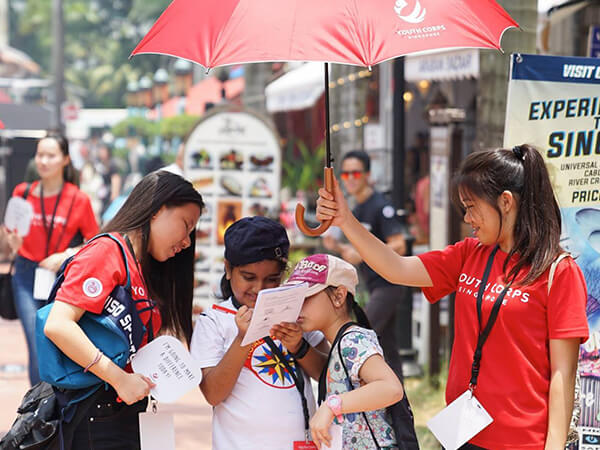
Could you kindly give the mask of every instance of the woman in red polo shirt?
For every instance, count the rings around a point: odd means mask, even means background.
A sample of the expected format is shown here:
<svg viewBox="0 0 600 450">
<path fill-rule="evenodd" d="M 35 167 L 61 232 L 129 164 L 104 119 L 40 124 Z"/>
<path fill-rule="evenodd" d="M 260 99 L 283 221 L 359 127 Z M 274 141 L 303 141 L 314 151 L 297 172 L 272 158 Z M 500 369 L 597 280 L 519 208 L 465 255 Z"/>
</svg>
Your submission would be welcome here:
<svg viewBox="0 0 600 450">
<path fill-rule="evenodd" d="M 140 448 L 138 413 L 146 409 L 148 395 L 153 384 L 148 378 L 131 372 L 130 367 L 123 370 L 95 347 L 78 323 L 84 313 L 108 314 L 113 304 L 106 299 L 116 286 L 126 284 L 128 271 L 130 275 L 132 296 L 142 322 L 148 330 L 142 340 L 142 346 L 147 343 L 149 335 L 172 334 L 189 344 L 192 334 L 193 266 L 195 247 L 195 228 L 204 205 L 201 195 L 184 178 L 166 171 L 157 171 L 146 176 L 138 183 L 116 215 L 102 230 L 119 240 L 127 255 L 127 272 L 119 245 L 107 236 L 102 236 L 85 245 L 76 255 L 66 268 L 64 281 L 58 291 L 44 328 L 45 335 L 68 357 L 106 382 L 110 387 L 95 397 L 77 425 L 67 427 L 65 439 L 70 443 L 66 448 L 76 450 L 134 450 Z"/>
<path fill-rule="evenodd" d="M 23 183 L 16 186 L 12 196 L 23 197 L 33 206 L 34 214 L 28 235 L 21 239 L 16 232 L 7 230 L 8 241 L 13 251 L 17 252 L 12 280 L 15 304 L 26 338 L 29 354 L 29 378 L 32 385 L 40 381 L 39 377 L 35 344 L 35 317 L 37 309 L 43 305 L 41 299 L 33 299 L 36 268 L 41 267 L 56 272 L 66 258 L 75 253 L 77 246 L 97 233 L 98 227 L 88 196 L 79 190 L 74 183 L 75 172 L 70 160 L 68 142 L 61 134 L 50 134 L 38 142 L 35 161 L 40 180 L 31 184 Z"/>
<path fill-rule="evenodd" d="M 455 334 L 446 390 L 446 401 L 450 404 L 470 389 L 494 421 L 472 437 L 464 449 L 564 449 L 572 409 L 579 344 L 589 336 L 585 310 L 587 295 L 585 281 L 577 264 L 569 256 L 559 261 L 550 284 L 550 268 L 562 252 L 560 242 L 561 216 L 542 156 L 532 146 L 522 145 L 514 148 L 472 153 L 463 162 L 456 176 L 457 198 L 464 212 L 464 221 L 473 228 L 473 236 L 439 251 L 433 251 L 417 256 L 401 257 L 363 228 L 351 214 L 336 183 L 333 195 L 321 188 L 317 211 L 318 220 L 333 219 L 368 264 L 383 277 L 394 283 L 421 287 L 431 303 L 455 291 Z"/>
</svg>

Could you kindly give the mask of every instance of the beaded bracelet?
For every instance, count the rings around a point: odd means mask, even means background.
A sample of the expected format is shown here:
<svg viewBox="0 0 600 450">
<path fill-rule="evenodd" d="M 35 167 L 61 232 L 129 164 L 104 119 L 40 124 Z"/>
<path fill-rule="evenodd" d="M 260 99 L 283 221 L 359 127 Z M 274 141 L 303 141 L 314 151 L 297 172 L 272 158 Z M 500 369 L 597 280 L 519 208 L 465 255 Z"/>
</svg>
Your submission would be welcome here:
<svg viewBox="0 0 600 450">
<path fill-rule="evenodd" d="M 84 373 L 88 372 L 88 371 L 91 367 L 99 362 L 103 354 L 99 349 L 98 352 L 96 356 L 93 361 L 84 368 Z"/>
</svg>

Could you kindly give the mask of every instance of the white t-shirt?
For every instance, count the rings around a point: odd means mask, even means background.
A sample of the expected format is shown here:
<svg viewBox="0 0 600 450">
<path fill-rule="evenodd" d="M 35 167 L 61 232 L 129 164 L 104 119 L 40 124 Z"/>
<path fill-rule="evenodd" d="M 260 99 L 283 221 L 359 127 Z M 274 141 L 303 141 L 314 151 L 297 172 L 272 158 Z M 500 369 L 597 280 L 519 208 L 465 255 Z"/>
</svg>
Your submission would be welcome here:
<svg viewBox="0 0 600 450">
<path fill-rule="evenodd" d="M 213 409 L 212 440 L 214 450 L 279 450 L 292 449 L 294 440 L 304 440 L 304 421 L 300 396 L 294 382 L 283 364 L 277 364 L 271 355 L 271 348 L 261 340 L 254 344 L 236 383 L 230 395 Z M 191 354 L 198 362 L 201 368 L 214 367 L 219 363 L 232 344 L 238 333 L 235 317 L 236 309 L 230 299 L 217 305 L 200 316 L 195 325 L 191 343 Z M 309 378 L 305 373 L 305 393 L 311 417 L 315 410 L 315 402 Z M 316 346 L 325 338 L 320 331 L 305 333 L 305 337 L 311 346 Z M 281 346 L 283 353 L 287 356 L 287 351 L 280 341 L 274 340 L 276 345 Z"/>
</svg>

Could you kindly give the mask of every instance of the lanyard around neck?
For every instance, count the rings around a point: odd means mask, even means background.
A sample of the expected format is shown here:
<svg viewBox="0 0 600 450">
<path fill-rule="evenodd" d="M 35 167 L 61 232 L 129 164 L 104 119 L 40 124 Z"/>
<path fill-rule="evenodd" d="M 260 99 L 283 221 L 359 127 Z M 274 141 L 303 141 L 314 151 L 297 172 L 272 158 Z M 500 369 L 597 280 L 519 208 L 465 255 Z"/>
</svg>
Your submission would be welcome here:
<svg viewBox="0 0 600 450">
<path fill-rule="evenodd" d="M 474 353 L 469 388 L 472 391 L 476 388 L 479 372 L 483 346 L 486 341 L 497 319 L 501 305 L 506 293 L 510 287 L 514 278 L 506 285 L 496 299 L 489 316 L 488 322 L 482 330 L 481 320 L 482 312 L 482 306 L 484 294 L 495 256 L 500 246 L 496 245 L 489 256 L 479 288 L 477 296 L 477 311 L 479 328 L 479 332 L 476 349 Z"/>
<path fill-rule="evenodd" d="M 46 233 L 46 246 L 45 253 L 46 257 L 49 256 L 49 247 L 54 228 L 55 217 L 57 210 L 62 194 L 64 187 L 64 181 L 57 196 L 49 226 L 46 221 L 46 217 L 44 201 L 43 184 L 44 183 L 40 182 L 40 195 L 41 209 L 42 221 L 44 229 Z M 66 228 L 66 223 L 64 225 Z"/>
</svg>

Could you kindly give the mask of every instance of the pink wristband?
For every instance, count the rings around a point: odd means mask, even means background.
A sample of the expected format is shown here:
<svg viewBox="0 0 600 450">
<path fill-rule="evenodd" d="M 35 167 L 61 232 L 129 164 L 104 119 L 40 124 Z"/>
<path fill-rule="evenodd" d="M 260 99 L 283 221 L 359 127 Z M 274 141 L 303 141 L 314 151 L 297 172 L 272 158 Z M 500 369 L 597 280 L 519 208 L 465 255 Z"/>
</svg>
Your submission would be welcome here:
<svg viewBox="0 0 600 450">
<path fill-rule="evenodd" d="M 103 354 L 99 349 L 98 352 L 96 356 L 93 361 L 84 368 L 84 373 L 88 371 L 92 366 L 99 362 Z"/>
</svg>

